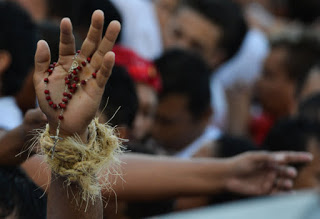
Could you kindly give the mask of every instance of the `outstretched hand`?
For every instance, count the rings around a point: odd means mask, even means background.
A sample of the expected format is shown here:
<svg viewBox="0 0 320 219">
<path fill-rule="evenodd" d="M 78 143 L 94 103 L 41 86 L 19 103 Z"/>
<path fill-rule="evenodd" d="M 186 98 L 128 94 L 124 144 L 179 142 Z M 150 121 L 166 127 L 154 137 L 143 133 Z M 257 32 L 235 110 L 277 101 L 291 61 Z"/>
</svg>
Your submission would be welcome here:
<svg viewBox="0 0 320 219">
<path fill-rule="evenodd" d="M 293 186 L 293 180 L 297 175 L 297 171 L 294 167 L 287 166 L 291 163 L 303 163 L 310 162 L 312 158 L 311 154 L 302 152 L 275 152 L 271 153 L 265 152 L 246 152 L 231 159 L 231 176 L 226 185 L 228 191 L 239 193 L 246 195 L 261 195 L 290 190 Z"/>
<path fill-rule="evenodd" d="M 113 67 L 115 58 L 114 54 L 111 50 L 120 31 L 120 23 L 116 21 L 112 21 L 109 25 L 103 38 L 101 39 L 104 21 L 104 15 L 102 11 L 98 10 L 93 13 L 92 18 L 91 25 L 86 38 L 83 43 L 79 55 L 76 57 L 78 62 L 84 61 L 91 56 L 91 61 L 84 66 L 77 76 L 80 82 L 92 77 L 92 73 L 96 72 L 96 77 L 86 81 L 85 84 L 78 87 L 76 92 L 69 98 L 61 121 L 60 132 L 61 136 L 69 136 L 76 133 L 85 140 L 88 125 L 94 117 L 99 106 L 104 89 Z M 54 109 L 48 103 L 47 96 L 44 92 L 46 89 L 50 91 L 50 97 L 53 102 L 58 103 L 64 98 L 63 93 L 65 89 L 65 79 L 72 64 L 76 52 L 74 36 L 72 32 L 72 25 L 70 19 L 64 18 L 61 22 L 60 28 L 61 32 L 60 35 L 59 58 L 52 73 L 48 78 L 47 89 L 44 81 L 48 77 L 46 73 L 50 64 L 50 51 L 47 43 L 42 40 L 38 42 L 35 58 L 35 63 L 34 84 L 40 107 L 44 114 L 47 116 L 50 128 L 50 132 L 54 134 L 57 127 L 60 109 Z"/>
</svg>

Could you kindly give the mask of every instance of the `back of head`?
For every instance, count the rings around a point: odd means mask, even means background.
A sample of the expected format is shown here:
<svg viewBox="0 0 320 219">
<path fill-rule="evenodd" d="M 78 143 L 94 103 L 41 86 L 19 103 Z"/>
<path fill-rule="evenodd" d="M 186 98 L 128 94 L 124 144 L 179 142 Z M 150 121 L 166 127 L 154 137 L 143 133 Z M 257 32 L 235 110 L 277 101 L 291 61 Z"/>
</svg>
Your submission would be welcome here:
<svg viewBox="0 0 320 219">
<path fill-rule="evenodd" d="M 27 75 L 33 67 L 35 50 L 37 41 L 37 33 L 35 24 L 32 21 L 30 16 L 22 9 L 15 4 L 9 1 L 0 1 L 0 24 L 1 28 L 0 35 L 0 50 L 8 51 L 11 57 L 11 62 L 9 66 L 2 75 L 2 86 L 1 95 L 13 95 L 17 93 L 21 88 Z"/>
<path fill-rule="evenodd" d="M 212 23 L 220 27 L 223 33 L 221 38 L 218 44 L 220 49 L 222 49 L 225 54 L 225 59 L 227 60 L 231 58 L 239 49 L 245 37 L 247 30 L 247 26 L 244 15 L 239 5 L 233 1 L 229 0 L 181 0 L 181 4 L 180 7 L 187 7 L 197 12 L 206 18 Z"/>
<path fill-rule="evenodd" d="M 287 1 L 288 7 L 288 16 L 292 19 L 300 21 L 306 24 L 311 24 L 316 21 L 320 16 L 320 12 L 319 14 L 320 8 L 320 1 L 318 0 L 303 0 L 305 1 L 297 0 L 289 0 L 291 1 Z"/>
<path fill-rule="evenodd" d="M 105 18 L 103 32 L 104 34 L 109 23 L 113 20 L 117 20 L 122 24 L 122 19 L 120 14 L 111 1 L 107 0 L 52 0 L 48 0 L 48 11 L 49 17 L 54 18 L 58 18 L 60 19 L 64 17 L 69 17 L 72 21 L 72 23 L 75 28 L 87 30 L 90 25 L 91 21 L 91 17 L 93 12 L 98 9 L 103 10 Z M 121 32 L 117 38 L 117 42 L 121 42 Z"/>
<path fill-rule="evenodd" d="M 316 93 L 308 97 L 298 104 L 298 116 L 311 120 L 320 122 L 320 93 Z"/>
<path fill-rule="evenodd" d="M 270 131 L 267 136 L 263 144 L 264 148 L 271 151 L 308 151 L 307 145 L 309 140 L 314 137 L 320 141 L 320 124 L 316 121 L 308 120 L 304 118 L 299 117 L 295 118 L 284 119 L 276 123 Z"/>
<path fill-rule="evenodd" d="M 319 37 L 316 33 L 310 32 L 301 33 L 294 37 L 293 37 L 288 34 L 281 36 L 277 38 L 272 41 L 272 48 L 284 48 L 287 52 L 286 66 L 285 66 L 288 73 L 288 77 L 296 83 L 297 87 L 296 92 L 299 93 L 303 84 L 307 77 L 308 73 L 313 66 L 316 65 L 320 58 L 320 41 Z"/>
<path fill-rule="evenodd" d="M 110 77 L 107 84 L 101 101 L 100 108 L 102 111 L 106 106 L 106 109 L 101 113 L 104 113 L 110 122 L 112 126 L 117 126 L 126 125 L 127 127 L 131 127 L 137 111 L 138 104 L 138 100 L 136 92 L 134 83 L 127 72 L 124 68 L 118 66 L 114 66 L 112 75 Z"/>
<path fill-rule="evenodd" d="M 190 52 L 178 49 L 174 49 L 166 52 L 157 60 L 156 59 L 155 64 L 159 71 L 162 78 L 163 85 L 162 90 L 159 97 L 161 103 L 161 98 L 165 97 L 172 94 L 180 94 L 186 96 L 188 100 L 188 109 L 195 119 L 199 117 L 210 107 L 210 94 L 209 77 L 210 73 L 209 68 L 203 60 L 198 56 Z"/>
<path fill-rule="evenodd" d="M 235 156 L 242 153 L 249 151 L 253 151 L 258 150 L 258 147 L 255 145 L 248 139 L 241 137 L 234 136 L 226 134 L 224 134 L 217 140 L 217 144 L 215 148 L 214 149 L 214 153 L 216 157 L 226 158 Z"/>
</svg>

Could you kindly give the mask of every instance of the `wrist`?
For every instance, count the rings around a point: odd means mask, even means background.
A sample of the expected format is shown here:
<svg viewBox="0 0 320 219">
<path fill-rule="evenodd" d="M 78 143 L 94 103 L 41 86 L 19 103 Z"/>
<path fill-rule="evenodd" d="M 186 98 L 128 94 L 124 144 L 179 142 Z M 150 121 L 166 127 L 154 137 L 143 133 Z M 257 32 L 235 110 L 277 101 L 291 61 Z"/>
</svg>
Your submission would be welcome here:
<svg viewBox="0 0 320 219">
<path fill-rule="evenodd" d="M 83 131 L 71 132 L 70 132 L 63 130 L 65 129 L 59 128 L 59 137 L 63 138 L 61 139 L 67 139 L 65 138 L 77 136 L 81 139 L 82 143 L 85 143 L 85 145 L 88 141 L 88 133 L 89 135 L 88 127 L 84 128 Z M 49 132 L 51 136 L 56 136 L 57 134 L 57 125 L 55 124 L 50 124 L 49 122 Z"/>
</svg>

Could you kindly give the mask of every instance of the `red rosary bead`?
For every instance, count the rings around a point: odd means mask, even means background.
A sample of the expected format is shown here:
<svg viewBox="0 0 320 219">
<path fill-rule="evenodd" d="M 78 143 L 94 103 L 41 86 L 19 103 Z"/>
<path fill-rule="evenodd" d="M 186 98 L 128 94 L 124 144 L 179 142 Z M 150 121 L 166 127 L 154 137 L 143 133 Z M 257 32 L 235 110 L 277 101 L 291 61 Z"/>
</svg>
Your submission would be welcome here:
<svg viewBox="0 0 320 219">
<path fill-rule="evenodd" d="M 58 118 L 59 120 L 63 120 L 65 118 L 61 115 L 59 115 Z"/>
<path fill-rule="evenodd" d="M 85 79 L 84 81 L 83 79 L 81 82 L 82 85 L 85 85 L 86 83 Z"/>
<path fill-rule="evenodd" d="M 50 74 L 53 72 L 51 68 L 47 70 Z"/>
<path fill-rule="evenodd" d="M 55 62 L 53 64 L 55 67 L 57 63 Z"/>
<path fill-rule="evenodd" d="M 75 70 L 74 70 L 71 72 L 75 75 L 77 75 L 77 71 Z"/>
<path fill-rule="evenodd" d="M 73 75 L 72 77 L 72 74 L 69 74 L 68 77 L 68 79 L 72 79 Z"/>
<path fill-rule="evenodd" d="M 50 96 L 46 96 L 46 100 L 51 100 L 51 97 Z"/>
<path fill-rule="evenodd" d="M 77 68 L 79 71 L 83 69 L 81 68 L 83 67 L 79 66 Z"/>
<path fill-rule="evenodd" d="M 57 105 L 55 104 L 53 104 L 52 107 L 53 109 L 57 109 Z"/>
<path fill-rule="evenodd" d="M 70 99 L 72 99 L 72 95 L 70 94 L 69 94 L 66 96 Z"/>
<path fill-rule="evenodd" d="M 63 96 L 68 96 L 68 93 L 67 92 L 63 92 Z"/>
<path fill-rule="evenodd" d="M 81 50 L 77 50 L 78 55 L 79 54 Z"/>
<path fill-rule="evenodd" d="M 49 82 L 49 79 L 48 78 L 44 78 L 44 82 L 47 83 Z"/>
<path fill-rule="evenodd" d="M 86 66 L 86 62 L 84 61 L 81 62 L 81 63 L 84 68 Z"/>
<path fill-rule="evenodd" d="M 75 84 L 72 84 L 72 88 L 77 88 L 77 84 L 73 83 Z"/>
<path fill-rule="evenodd" d="M 49 68 L 54 68 L 55 67 L 52 63 L 51 65 L 50 63 Z"/>
<path fill-rule="evenodd" d="M 88 56 L 87 60 L 90 64 L 91 58 L 92 57 L 89 57 Z"/>
<path fill-rule="evenodd" d="M 80 78 L 76 77 L 75 76 L 74 81 L 78 82 L 80 80 L 78 79 Z"/>
<path fill-rule="evenodd" d="M 44 92 L 45 94 L 49 94 L 50 93 L 49 90 L 45 90 Z"/>
<path fill-rule="evenodd" d="M 62 103 L 59 103 L 60 108 L 65 109 L 66 108 L 66 104 Z"/>
<path fill-rule="evenodd" d="M 92 77 L 95 78 L 96 78 L 96 72 L 94 72 L 93 74 L 92 72 Z"/>
<path fill-rule="evenodd" d="M 65 84 L 70 84 L 70 81 L 69 80 L 65 80 Z"/>
<path fill-rule="evenodd" d="M 68 103 L 68 99 L 67 98 L 63 98 L 62 100 L 64 103 Z"/>
<path fill-rule="evenodd" d="M 76 91 L 73 89 L 68 90 L 71 92 L 69 93 L 74 93 Z"/>
<path fill-rule="evenodd" d="M 53 105 L 53 101 L 49 101 L 49 104 L 50 106 Z"/>
</svg>

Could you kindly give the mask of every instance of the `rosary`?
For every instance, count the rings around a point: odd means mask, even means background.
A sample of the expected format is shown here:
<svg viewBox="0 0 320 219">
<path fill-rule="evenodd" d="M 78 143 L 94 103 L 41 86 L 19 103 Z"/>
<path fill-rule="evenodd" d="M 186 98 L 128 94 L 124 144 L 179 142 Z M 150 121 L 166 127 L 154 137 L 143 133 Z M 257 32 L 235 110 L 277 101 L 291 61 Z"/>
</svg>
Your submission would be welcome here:
<svg viewBox="0 0 320 219">
<path fill-rule="evenodd" d="M 60 110 L 58 118 L 58 123 L 55 136 L 50 136 L 51 139 L 54 139 L 54 144 L 51 150 L 52 152 L 51 158 L 53 159 L 56 145 L 60 140 L 64 140 L 59 136 L 61 121 L 64 119 L 63 114 L 67 107 L 67 104 L 72 100 L 72 95 L 76 92 L 78 87 L 86 85 L 87 81 L 93 78 L 96 78 L 97 70 L 93 73 L 86 79 L 80 81 L 78 74 L 83 68 L 90 64 L 91 58 L 89 57 L 84 61 L 80 63 L 78 62 L 77 58 L 81 50 L 78 50 L 73 58 L 73 61 L 71 66 L 66 77 L 64 78 L 65 82 L 65 87 L 62 96 L 61 102 L 57 104 L 53 102 L 52 97 L 51 99 L 49 88 L 48 90 L 49 77 L 52 73 L 55 67 L 56 67 L 56 63 L 51 64 L 46 72 L 48 77 L 44 78 L 45 87 L 44 94 L 45 92 L 45 97 L 50 107 L 54 110 Z"/>
</svg>

